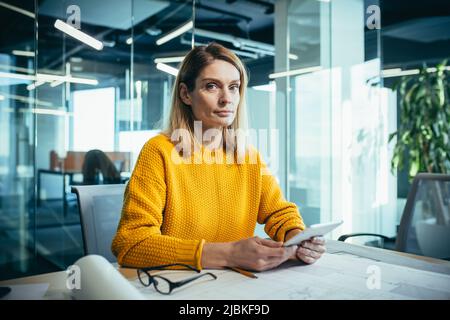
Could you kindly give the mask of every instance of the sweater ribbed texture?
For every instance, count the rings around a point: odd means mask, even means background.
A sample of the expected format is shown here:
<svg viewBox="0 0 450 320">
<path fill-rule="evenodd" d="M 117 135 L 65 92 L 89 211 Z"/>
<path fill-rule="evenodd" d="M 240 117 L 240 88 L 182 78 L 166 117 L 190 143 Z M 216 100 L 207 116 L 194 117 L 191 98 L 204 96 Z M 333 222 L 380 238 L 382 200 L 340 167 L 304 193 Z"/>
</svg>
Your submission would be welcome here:
<svg viewBox="0 0 450 320">
<path fill-rule="evenodd" d="M 256 163 L 250 164 L 248 153 L 244 164 L 233 163 L 228 165 L 225 159 L 222 163 L 199 163 L 193 160 L 189 163 L 183 163 L 182 158 L 175 153 L 174 162 L 172 151 L 175 145 L 165 136 L 160 134 L 147 142 L 142 149 L 125 191 L 122 215 L 112 246 L 112 250 L 121 266 L 146 267 L 158 265 L 178 263 L 188 264 L 202 270 L 201 261 L 202 248 L 205 242 L 225 242 L 241 240 L 253 236 L 256 223 L 265 224 L 265 231 L 275 241 L 284 241 L 285 234 L 292 229 L 304 229 L 305 227 L 296 205 L 285 200 L 278 184 L 273 176 L 266 174 L 268 168 L 256 152 Z M 191 157 L 200 156 L 209 149 L 204 148 Z"/>
</svg>

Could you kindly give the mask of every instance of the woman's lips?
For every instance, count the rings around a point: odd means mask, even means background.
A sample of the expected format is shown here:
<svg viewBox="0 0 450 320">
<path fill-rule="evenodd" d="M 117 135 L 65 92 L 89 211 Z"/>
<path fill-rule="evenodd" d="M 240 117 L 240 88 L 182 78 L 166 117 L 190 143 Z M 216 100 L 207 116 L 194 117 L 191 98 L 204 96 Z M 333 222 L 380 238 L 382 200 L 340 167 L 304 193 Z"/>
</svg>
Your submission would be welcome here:
<svg viewBox="0 0 450 320">
<path fill-rule="evenodd" d="M 227 117 L 231 115 L 232 114 L 234 113 L 231 111 L 216 111 L 218 112 L 214 112 L 221 117 Z"/>
</svg>

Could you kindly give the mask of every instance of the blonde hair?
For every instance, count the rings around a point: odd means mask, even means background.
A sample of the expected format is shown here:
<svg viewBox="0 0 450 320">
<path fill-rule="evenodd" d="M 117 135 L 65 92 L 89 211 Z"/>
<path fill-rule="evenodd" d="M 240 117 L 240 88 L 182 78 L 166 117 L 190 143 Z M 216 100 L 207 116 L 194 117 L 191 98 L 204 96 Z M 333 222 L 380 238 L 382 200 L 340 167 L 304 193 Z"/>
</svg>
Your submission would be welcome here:
<svg viewBox="0 0 450 320">
<path fill-rule="evenodd" d="M 211 64 L 216 60 L 223 60 L 233 65 L 239 71 L 241 84 L 239 88 L 240 100 L 237 109 L 235 118 L 232 124 L 222 130 L 223 142 L 223 146 L 239 152 L 247 148 L 239 144 L 243 144 L 242 139 L 236 139 L 230 132 L 236 132 L 240 129 L 243 130 L 247 128 L 247 123 L 245 102 L 246 90 L 248 79 L 246 68 L 240 59 L 230 50 L 219 44 L 213 42 L 205 46 L 198 46 L 191 50 L 186 56 L 182 62 L 172 90 L 172 99 L 170 112 L 168 122 L 162 133 L 170 138 L 175 130 L 183 129 L 189 132 L 191 142 L 198 143 L 203 143 L 194 136 L 194 116 L 191 107 L 185 104 L 180 97 L 180 84 L 184 83 L 190 93 L 195 89 L 195 84 L 196 80 L 204 68 Z M 184 146 L 182 150 L 191 150 L 191 146 Z"/>
</svg>

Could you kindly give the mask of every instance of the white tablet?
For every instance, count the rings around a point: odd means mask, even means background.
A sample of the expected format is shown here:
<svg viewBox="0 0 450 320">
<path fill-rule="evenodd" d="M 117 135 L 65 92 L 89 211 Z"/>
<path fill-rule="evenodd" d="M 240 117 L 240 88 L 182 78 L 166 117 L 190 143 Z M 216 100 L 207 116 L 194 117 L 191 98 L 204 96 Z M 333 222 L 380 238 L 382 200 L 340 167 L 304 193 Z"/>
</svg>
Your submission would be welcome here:
<svg viewBox="0 0 450 320">
<path fill-rule="evenodd" d="M 344 222 L 343 221 L 337 222 L 336 222 L 320 224 L 311 225 L 311 226 L 287 241 L 282 246 L 286 247 L 294 245 L 300 245 L 301 242 L 317 236 L 322 236 L 330 232 L 334 229 L 341 225 Z"/>
</svg>

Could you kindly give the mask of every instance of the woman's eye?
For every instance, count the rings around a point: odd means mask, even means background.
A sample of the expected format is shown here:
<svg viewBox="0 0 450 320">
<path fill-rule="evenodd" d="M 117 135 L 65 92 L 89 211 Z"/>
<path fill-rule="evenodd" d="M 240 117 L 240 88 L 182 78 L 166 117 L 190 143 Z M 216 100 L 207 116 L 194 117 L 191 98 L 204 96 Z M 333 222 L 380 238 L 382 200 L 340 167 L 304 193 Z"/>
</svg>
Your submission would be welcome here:
<svg viewBox="0 0 450 320">
<path fill-rule="evenodd" d="M 235 91 L 239 89 L 239 85 L 234 85 L 229 88 L 234 91 Z"/>
<path fill-rule="evenodd" d="M 214 83 L 208 83 L 206 86 L 207 89 L 213 89 L 217 88 L 217 85 Z"/>
</svg>

